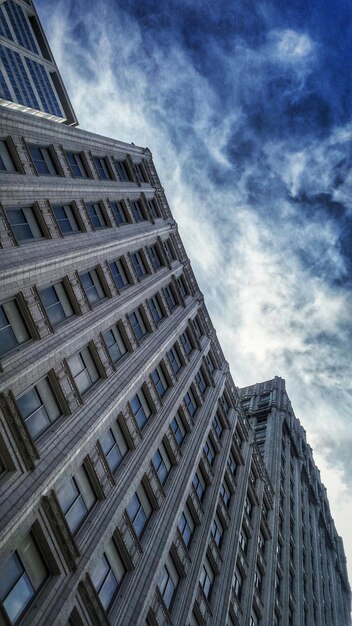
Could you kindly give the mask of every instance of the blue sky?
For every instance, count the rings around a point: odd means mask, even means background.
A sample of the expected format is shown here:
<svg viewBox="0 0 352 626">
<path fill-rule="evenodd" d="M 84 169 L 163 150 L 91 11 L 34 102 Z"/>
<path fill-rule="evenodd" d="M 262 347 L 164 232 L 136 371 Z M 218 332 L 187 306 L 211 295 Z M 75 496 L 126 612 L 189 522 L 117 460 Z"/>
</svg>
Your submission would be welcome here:
<svg viewBox="0 0 352 626">
<path fill-rule="evenodd" d="M 351 354 L 352 211 L 351 200 L 352 123 L 351 4 L 346 0 L 292 0 L 288 3 L 252 0 L 168 0 L 104 0 L 88 3 L 78 0 L 37 0 L 36 4 L 82 128 L 150 148 L 191 261 L 238 387 L 281 375 L 284 379 L 297 416 L 305 427 L 330 498 L 332 512 L 352 563 L 352 540 L 348 532 L 352 506 Z"/>
</svg>

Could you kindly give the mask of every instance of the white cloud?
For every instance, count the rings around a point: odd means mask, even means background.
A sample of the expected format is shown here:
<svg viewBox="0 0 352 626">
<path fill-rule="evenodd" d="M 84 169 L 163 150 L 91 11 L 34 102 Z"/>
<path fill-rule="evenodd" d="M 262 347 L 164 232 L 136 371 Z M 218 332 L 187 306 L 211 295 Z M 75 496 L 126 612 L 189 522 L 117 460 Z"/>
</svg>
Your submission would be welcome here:
<svg viewBox="0 0 352 626">
<path fill-rule="evenodd" d="M 313 43 L 309 36 L 305 34 L 298 33 L 290 29 L 279 31 L 272 34 L 275 40 L 277 53 L 280 59 L 287 61 L 296 61 L 309 55 L 312 51 L 314 47 Z"/>
</svg>

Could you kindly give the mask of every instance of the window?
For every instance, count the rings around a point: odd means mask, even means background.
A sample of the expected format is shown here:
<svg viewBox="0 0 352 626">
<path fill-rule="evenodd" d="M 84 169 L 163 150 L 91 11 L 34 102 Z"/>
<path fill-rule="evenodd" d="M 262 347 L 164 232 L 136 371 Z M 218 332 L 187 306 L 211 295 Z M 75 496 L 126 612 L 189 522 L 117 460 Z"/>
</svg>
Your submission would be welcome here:
<svg viewBox="0 0 352 626">
<path fill-rule="evenodd" d="M 215 577 L 214 571 L 208 559 L 206 558 L 204 563 L 202 567 L 199 581 L 200 585 L 203 590 L 205 597 L 210 600 L 211 593 Z"/>
<path fill-rule="evenodd" d="M 195 414 L 197 410 L 197 404 L 193 394 L 191 390 L 190 390 L 185 394 L 184 399 L 184 401 L 187 407 L 189 413 L 192 418 Z"/>
<path fill-rule="evenodd" d="M 139 201 L 134 201 L 136 202 L 131 202 L 131 207 L 133 216 L 136 222 L 140 222 L 146 220 L 145 214 L 142 205 Z"/>
<path fill-rule="evenodd" d="M 164 317 L 163 311 L 162 311 L 159 300 L 158 296 L 153 296 L 155 297 L 151 297 L 148 301 L 151 313 L 156 324 L 158 324 Z"/>
<path fill-rule="evenodd" d="M 115 165 L 121 182 L 127 182 L 131 181 L 131 178 L 125 161 L 119 161 L 115 160 Z"/>
<path fill-rule="evenodd" d="M 160 399 L 164 396 L 169 386 L 161 367 L 162 366 L 158 366 L 152 373 L 152 378 L 157 392 Z"/>
<path fill-rule="evenodd" d="M 253 507 L 253 505 L 249 497 L 247 496 L 245 500 L 244 510 L 248 517 L 251 518 Z"/>
<path fill-rule="evenodd" d="M 148 181 L 145 174 L 144 169 L 141 163 L 137 164 L 138 163 L 134 163 L 134 165 L 138 181 L 141 183 L 148 182 Z"/>
<path fill-rule="evenodd" d="M 139 278 L 142 278 L 146 276 L 148 272 L 146 265 L 142 256 L 141 251 L 137 251 L 137 252 L 130 254 L 131 258 L 136 274 Z"/>
<path fill-rule="evenodd" d="M 49 287 L 43 288 L 38 291 L 39 294 L 46 313 L 50 322 L 54 327 L 74 315 L 74 311 L 69 299 L 63 282 L 61 281 Z"/>
<path fill-rule="evenodd" d="M 28 533 L 22 541 L 17 549 L 11 555 L 3 565 L 0 581 L 0 597 L 4 611 L 8 619 L 10 624 L 17 624 L 19 618 L 38 593 L 42 586 L 49 576 L 49 572 L 41 552 L 36 542 L 32 533 Z"/>
<path fill-rule="evenodd" d="M 0 140 L 0 172 L 15 173 L 17 170 L 5 140 Z"/>
<path fill-rule="evenodd" d="M 213 373 L 215 369 L 215 366 L 213 360 L 213 359 L 209 353 L 205 358 L 206 358 L 206 361 L 210 374 L 214 374 Z"/>
<path fill-rule="evenodd" d="M 211 534 L 214 539 L 215 542 L 219 549 L 220 549 L 224 533 L 224 529 L 222 524 L 218 515 L 216 514 L 211 527 Z"/>
<path fill-rule="evenodd" d="M 178 522 L 178 528 L 180 532 L 184 542 L 187 547 L 190 545 L 191 541 L 194 531 L 195 527 L 195 523 L 189 508 L 187 504 L 183 512 L 182 512 Z"/>
<path fill-rule="evenodd" d="M 73 206 L 68 204 L 69 205 L 59 205 L 53 207 L 53 211 L 62 235 L 65 236 L 76 234 L 82 230 L 77 220 L 75 212 Z"/>
<path fill-rule="evenodd" d="M 3 356 L 31 338 L 30 334 L 17 302 L 15 298 L 0 305 L 0 356 Z"/>
<path fill-rule="evenodd" d="M 173 420 L 172 419 L 171 425 L 171 429 L 174 435 L 176 440 L 179 447 L 181 447 L 182 444 L 184 440 L 186 433 L 181 416 L 180 416 L 178 412 Z"/>
<path fill-rule="evenodd" d="M 152 513 L 152 507 L 148 497 L 144 488 L 141 484 L 135 493 L 132 498 L 127 508 L 127 513 L 135 532 L 137 537 L 141 537 L 144 531 L 148 521 Z"/>
<path fill-rule="evenodd" d="M 213 419 L 213 426 L 216 433 L 221 440 L 221 438 L 223 432 L 223 428 L 220 420 L 216 414 Z"/>
<path fill-rule="evenodd" d="M 229 457 L 228 455 L 227 463 L 229 470 L 233 476 L 235 476 L 237 465 L 236 461 L 235 461 L 232 453 L 230 451 Z"/>
<path fill-rule="evenodd" d="M 148 200 L 147 202 L 150 213 L 154 219 L 160 218 L 160 212 L 157 203 L 155 199 L 151 199 L 153 200 Z"/>
<path fill-rule="evenodd" d="M 162 485 L 164 484 L 169 474 L 171 467 L 171 462 L 167 452 L 163 443 L 159 447 L 152 459 L 152 463 L 155 470 Z"/>
<path fill-rule="evenodd" d="M 93 159 L 95 165 L 98 173 L 99 178 L 102 180 L 109 180 L 112 178 L 111 177 L 108 166 L 107 158 L 100 157 L 94 156 Z"/>
<path fill-rule="evenodd" d="M 167 354 L 167 356 L 173 371 L 176 376 L 182 366 L 180 359 L 178 355 L 176 347 L 175 346 L 169 350 Z"/>
<path fill-rule="evenodd" d="M 203 500 L 206 488 L 206 484 L 203 475 L 199 469 L 198 469 L 195 474 L 195 475 L 193 479 L 193 485 L 200 501 L 202 501 Z"/>
<path fill-rule="evenodd" d="M 6 214 L 13 234 L 18 244 L 25 243 L 44 238 L 44 233 L 37 216 L 37 212 L 34 207 L 22 207 L 20 208 L 6 209 Z"/>
<path fill-rule="evenodd" d="M 168 286 L 163 288 L 164 297 L 165 297 L 167 304 L 170 310 L 171 311 L 176 305 L 176 303 L 170 286 Z"/>
<path fill-rule="evenodd" d="M 231 497 L 231 493 L 229 488 L 226 482 L 223 482 L 220 488 L 220 494 L 224 504 L 226 508 L 229 508 L 230 504 Z"/>
<path fill-rule="evenodd" d="M 259 594 L 261 594 L 262 586 L 262 581 L 263 579 L 262 574 L 258 567 L 257 567 L 255 571 L 254 581 L 254 585 L 256 589 L 257 588 Z"/>
<path fill-rule="evenodd" d="M 106 433 L 104 433 L 99 439 L 101 447 L 105 456 L 109 467 L 112 473 L 115 473 L 128 451 L 128 447 L 120 427 L 118 423 L 115 421 Z"/>
<path fill-rule="evenodd" d="M 233 582 L 232 588 L 238 600 L 240 601 L 243 587 L 243 577 L 240 571 L 236 565 Z"/>
<path fill-rule="evenodd" d="M 81 154 L 78 153 L 66 152 L 66 156 L 70 166 L 73 176 L 79 178 L 81 177 L 86 178 L 88 177 L 87 171 L 82 158 Z"/>
<path fill-rule="evenodd" d="M 26 425 L 31 436 L 35 440 L 50 427 L 52 423 L 62 415 L 61 409 L 55 397 L 48 376 L 37 383 L 32 388 L 15 400 L 19 411 Z"/>
<path fill-rule="evenodd" d="M 131 409 L 134 416 L 139 427 L 142 429 L 147 422 L 151 414 L 151 410 L 148 403 L 144 393 L 141 389 L 133 398 L 130 403 Z"/>
<path fill-rule="evenodd" d="M 158 585 L 159 590 L 166 608 L 170 610 L 175 597 L 180 578 L 176 568 L 173 560 L 170 555 L 169 555 L 165 564 L 162 570 Z"/>
<path fill-rule="evenodd" d="M 127 351 L 127 349 L 124 341 L 118 324 L 116 324 L 103 334 L 103 338 L 107 347 L 110 356 L 114 364 L 118 362 Z"/>
<path fill-rule="evenodd" d="M 202 396 L 203 394 L 204 396 L 207 386 L 204 377 L 201 371 L 199 371 L 195 376 L 195 380 L 197 384 L 199 390 Z"/>
<path fill-rule="evenodd" d="M 203 334 L 202 331 L 200 324 L 197 318 L 196 318 L 192 320 L 193 324 L 193 327 L 195 331 L 197 338 L 199 339 L 202 335 Z"/>
<path fill-rule="evenodd" d="M 215 458 L 215 452 L 212 443 L 209 441 L 211 440 L 207 440 L 205 444 L 203 449 L 209 463 L 212 466 L 214 462 Z"/>
<path fill-rule="evenodd" d="M 103 211 L 102 206 L 98 203 L 91 203 L 86 205 L 87 210 L 91 223 L 95 230 L 102 229 L 108 227 L 108 224 L 105 216 L 105 212 Z"/>
<path fill-rule="evenodd" d="M 126 214 L 125 209 L 122 202 L 111 202 L 111 208 L 113 212 L 116 223 L 119 225 L 127 223 L 127 218 Z"/>
<path fill-rule="evenodd" d="M 86 393 L 101 377 L 94 361 L 90 347 L 86 346 L 85 348 L 68 358 L 67 363 L 77 388 L 82 395 Z"/>
<path fill-rule="evenodd" d="M 228 401 L 225 395 L 223 395 L 220 399 L 220 401 L 225 413 L 228 414 L 230 409 L 230 406 Z"/>
<path fill-rule="evenodd" d="M 154 269 L 155 270 L 156 270 L 162 266 L 162 262 L 157 248 L 155 245 L 151 245 L 148 250 L 151 263 Z"/>
<path fill-rule="evenodd" d="M 248 547 L 248 537 L 244 529 L 241 529 L 239 537 L 239 545 L 244 554 L 246 554 Z"/>
<path fill-rule="evenodd" d="M 106 548 L 101 558 L 100 558 L 91 574 L 91 578 L 94 586 L 97 592 L 101 602 L 106 611 L 110 609 L 118 591 L 127 572 L 126 568 L 122 560 L 121 556 L 113 539 L 110 539 Z"/>
<path fill-rule="evenodd" d="M 86 469 L 82 465 L 77 471 L 75 475 L 68 480 L 66 480 L 64 485 L 57 494 L 58 500 L 68 525 L 73 534 L 75 534 L 89 514 L 97 499 L 88 476 Z"/>
<path fill-rule="evenodd" d="M 58 174 L 57 170 L 54 164 L 49 148 L 30 145 L 29 147 L 29 151 L 36 170 L 38 175 L 46 175 L 57 176 Z"/>
<path fill-rule="evenodd" d="M 122 258 L 117 260 L 110 263 L 109 265 L 113 279 L 116 285 L 120 290 L 126 288 L 130 283 L 124 265 Z"/>
<path fill-rule="evenodd" d="M 138 340 L 144 337 L 148 332 L 148 330 L 144 322 L 142 314 L 140 309 L 138 309 L 131 314 L 127 315 L 136 339 Z"/>
<path fill-rule="evenodd" d="M 97 267 L 80 274 L 81 282 L 86 296 L 91 306 L 93 306 L 106 297 L 106 294 L 99 276 Z"/>
<path fill-rule="evenodd" d="M 179 287 L 180 292 L 183 298 L 184 298 L 188 295 L 188 291 L 185 280 L 183 276 L 181 276 L 177 279 L 177 283 Z"/>
<path fill-rule="evenodd" d="M 180 335 L 180 339 L 184 349 L 187 355 L 189 355 L 193 349 L 192 346 L 187 329 L 185 332 Z"/>
</svg>

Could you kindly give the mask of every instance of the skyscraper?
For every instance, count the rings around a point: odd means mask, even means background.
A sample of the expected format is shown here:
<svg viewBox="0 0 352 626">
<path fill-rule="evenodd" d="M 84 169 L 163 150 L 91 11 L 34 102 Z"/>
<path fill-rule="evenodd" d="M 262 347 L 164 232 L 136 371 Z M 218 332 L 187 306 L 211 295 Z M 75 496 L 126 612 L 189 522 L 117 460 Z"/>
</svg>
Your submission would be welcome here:
<svg viewBox="0 0 352 626">
<path fill-rule="evenodd" d="M 1 382 L 0 467 L 0 625 L 155 625 L 272 626 L 348 626 L 349 593 L 342 543 L 334 528 L 325 494 L 301 427 L 294 417 L 281 378 L 240 391 L 235 387 L 148 149 L 113 140 L 43 117 L 9 107 L 0 107 L 1 190 L 0 223 L 2 293 L 0 307 Z M 26 12 L 27 2 L 11 2 Z"/>
</svg>

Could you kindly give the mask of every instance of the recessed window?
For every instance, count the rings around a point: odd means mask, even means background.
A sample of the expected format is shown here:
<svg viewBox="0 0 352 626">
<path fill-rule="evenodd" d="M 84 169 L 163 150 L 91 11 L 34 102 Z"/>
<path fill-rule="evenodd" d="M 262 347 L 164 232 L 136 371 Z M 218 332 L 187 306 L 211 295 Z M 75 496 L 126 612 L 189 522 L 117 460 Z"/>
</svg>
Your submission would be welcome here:
<svg viewBox="0 0 352 626">
<path fill-rule="evenodd" d="M 57 401 L 48 377 L 46 377 L 37 383 L 29 390 L 16 399 L 16 403 L 19 411 L 27 427 L 30 434 L 34 440 L 36 439 L 51 426 L 51 424 L 55 421 L 62 415 L 62 411 Z"/>
<path fill-rule="evenodd" d="M 200 469 L 198 469 L 195 474 L 193 480 L 193 485 L 200 501 L 202 501 L 204 497 L 206 488 L 206 484 L 202 473 Z"/>
<path fill-rule="evenodd" d="M 215 577 L 214 571 L 207 557 L 203 566 L 202 567 L 199 582 L 203 590 L 205 597 L 210 600 L 211 593 Z"/>
<path fill-rule="evenodd" d="M 67 363 L 71 372 L 74 381 L 78 390 L 82 395 L 89 391 L 93 386 L 101 377 L 93 357 L 92 352 L 89 346 L 86 346 L 85 348 L 68 358 Z"/>
<path fill-rule="evenodd" d="M 0 172 L 15 173 L 17 170 L 5 140 L 0 140 Z"/>
<path fill-rule="evenodd" d="M 118 225 L 125 224 L 128 222 L 125 209 L 123 203 L 121 202 L 111 202 L 111 208 L 114 215 L 115 220 Z"/>
<path fill-rule="evenodd" d="M 134 397 L 130 402 L 131 409 L 133 414 L 140 429 L 142 429 L 147 422 L 150 417 L 152 413 L 144 393 L 141 389 Z"/>
<path fill-rule="evenodd" d="M 121 259 L 119 259 L 110 263 L 109 264 L 110 270 L 115 283 L 118 289 L 123 289 L 129 285 L 130 283 L 124 264 L 124 261 Z"/>
<path fill-rule="evenodd" d="M 140 309 L 138 309 L 132 313 L 128 315 L 128 318 L 132 328 L 132 330 L 137 340 L 141 339 L 149 332 L 146 326 Z"/>
<path fill-rule="evenodd" d="M 183 298 L 185 298 L 188 294 L 189 293 L 188 290 L 185 280 L 183 276 L 181 276 L 177 279 L 177 283 L 179 287 L 180 292 Z"/>
<path fill-rule="evenodd" d="M 52 158 L 49 147 L 43 147 L 32 145 L 29 146 L 29 151 L 36 170 L 39 175 L 57 176 L 58 174 L 57 170 Z"/>
<path fill-rule="evenodd" d="M 204 377 L 201 371 L 199 371 L 195 376 L 195 380 L 201 395 L 204 395 L 206 391 L 207 387 Z"/>
<path fill-rule="evenodd" d="M 221 439 L 223 431 L 223 427 L 221 422 L 218 416 L 216 414 L 213 419 L 213 426 L 216 433 L 220 439 Z"/>
<path fill-rule="evenodd" d="M 85 468 L 83 464 L 77 471 L 74 476 L 67 480 L 62 488 L 57 495 L 59 502 L 68 525 L 72 533 L 76 533 L 86 518 L 93 507 L 97 499 Z"/>
<path fill-rule="evenodd" d="M 91 574 L 91 578 L 100 600 L 105 610 L 109 611 L 125 576 L 127 571 L 121 556 L 113 539 L 110 539 L 104 552 L 96 564 Z"/>
<path fill-rule="evenodd" d="M 162 266 L 162 262 L 157 247 L 154 245 L 149 247 L 148 251 L 151 263 L 154 269 L 156 270 Z"/>
<path fill-rule="evenodd" d="M 45 311 L 52 326 L 56 326 L 67 319 L 74 315 L 74 311 L 69 299 L 63 282 L 61 281 L 49 287 L 43 288 L 38 290 L 42 303 L 45 309 Z"/>
<path fill-rule="evenodd" d="M 110 469 L 113 474 L 116 472 L 122 461 L 128 452 L 128 447 L 119 424 L 115 421 L 109 429 L 99 439 L 101 447 L 105 456 Z"/>
<path fill-rule="evenodd" d="M 6 209 L 6 214 L 12 231 L 17 243 L 25 243 L 44 238 L 44 236 L 42 228 L 37 217 L 37 213 L 34 207 L 22 207 L 20 208 L 12 208 Z"/>
<path fill-rule="evenodd" d="M 106 294 L 98 273 L 97 269 L 95 268 L 88 271 L 81 274 L 80 273 L 80 277 L 84 291 L 90 304 L 94 305 L 105 298 Z"/>
<path fill-rule="evenodd" d="M 43 556 L 31 532 L 22 541 L 17 550 L 16 549 L 2 566 L 2 572 L 0 586 L 0 598 L 4 612 L 10 624 L 17 624 L 18 620 L 29 605 L 34 599 L 49 576 L 49 572 Z M 0 617 L 1 622 L 5 623 Z"/>
<path fill-rule="evenodd" d="M 161 366 L 158 366 L 152 373 L 152 378 L 158 395 L 160 399 L 164 396 L 169 386 Z"/>
<path fill-rule="evenodd" d="M 66 156 L 68 160 L 72 173 L 76 178 L 87 178 L 88 176 L 86 168 L 82 159 L 81 154 L 78 153 L 66 152 Z"/>
<path fill-rule="evenodd" d="M 178 585 L 180 581 L 180 577 L 178 573 L 173 560 L 169 554 L 167 560 L 161 572 L 160 578 L 158 583 L 158 587 L 164 603 L 167 609 L 171 610 L 172 605 L 174 601 Z"/>
<path fill-rule="evenodd" d="M 153 200 L 148 200 L 147 202 L 149 210 L 153 218 L 156 219 L 160 217 L 160 212 L 157 203 L 155 199 L 151 199 Z"/>
<path fill-rule="evenodd" d="M 118 324 L 116 324 L 103 334 L 103 338 L 105 342 L 109 352 L 111 358 L 114 364 L 118 362 L 127 351 L 127 349 L 124 341 Z"/>
<path fill-rule="evenodd" d="M 32 338 L 30 334 L 17 302 L 15 298 L 0 305 L 0 356 L 3 356 L 25 342 Z"/>
<path fill-rule="evenodd" d="M 171 462 L 168 454 L 163 443 L 162 443 L 157 450 L 152 459 L 152 463 L 155 470 L 162 485 L 165 483 L 171 469 Z"/>
<path fill-rule="evenodd" d="M 206 358 L 206 361 L 208 369 L 211 375 L 212 374 L 214 373 L 215 367 L 213 359 L 209 353 L 205 358 Z"/>
<path fill-rule="evenodd" d="M 164 247 L 166 251 L 168 257 L 170 261 L 172 261 L 176 259 L 176 257 L 174 251 L 173 246 L 170 239 L 167 239 L 164 243 Z"/>
<path fill-rule="evenodd" d="M 107 158 L 101 157 L 93 157 L 94 163 L 96 167 L 98 174 L 99 178 L 102 180 L 110 180 L 111 178 L 108 165 Z"/>
<path fill-rule="evenodd" d="M 195 523 L 189 508 L 187 504 L 182 512 L 178 522 L 178 528 L 180 532 L 184 542 L 187 547 L 190 545 L 191 541 L 194 531 L 195 527 Z"/>
<path fill-rule="evenodd" d="M 58 205 L 53 207 L 53 211 L 62 235 L 65 236 L 76 234 L 82 230 L 78 221 L 75 210 L 72 205 L 68 204 L 69 205 Z"/>
<path fill-rule="evenodd" d="M 209 463 L 212 466 L 214 462 L 215 458 L 215 451 L 213 446 L 210 440 L 208 439 L 205 444 L 203 449 Z"/>
<path fill-rule="evenodd" d="M 245 512 L 250 519 L 252 514 L 253 509 L 253 505 L 249 497 L 247 495 L 246 497 L 244 507 Z"/>
<path fill-rule="evenodd" d="M 126 161 L 119 161 L 115 160 L 115 165 L 121 182 L 128 182 L 132 180 L 131 176 L 130 175 L 129 170 L 126 164 Z"/>
<path fill-rule="evenodd" d="M 184 401 L 186 405 L 188 412 L 192 418 L 195 414 L 197 410 L 197 404 L 194 396 L 192 391 L 190 389 L 185 395 L 184 397 Z"/>
<path fill-rule="evenodd" d="M 147 219 L 145 215 L 144 209 L 140 201 L 133 201 L 135 202 L 131 202 L 131 207 L 133 216 L 136 222 L 139 222 L 144 221 Z"/>
<path fill-rule="evenodd" d="M 170 364 L 175 375 L 178 373 L 182 366 L 182 364 L 177 351 L 176 347 L 174 346 L 167 352 L 167 356 Z"/>
<path fill-rule="evenodd" d="M 101 203 L 91 203 L 86 205 L 88 215 L 93 226 L 95 230 L 103 229 L 109 227 L 106 219 L 105 214 L 100 204 Z"/>
<path fill-rule="evenodd" d="M 244 554 L 246 554 L 248 547 L 248 537 L 246 533 L 243 528 L 242 528 L 240 532 L 239 539 L 239 545 L 242 550 Z"/>
<path fill-rule="evenodd" d="M 186 435 L 186 431 L 181 417 L 178 412 L 171 423 L 171 429 L 174 435 L 176 440 L 179 447 L 181 447 L 182 444 Z"/>
<path fill-rule="evenodd" d="M 141 163 L 139 164 L 135 163 L 134 165 L 137 177 L 137 180 L 141 183 L 149 182 L 146 175 L 142 164 Z"/>
<path fill-rule="evenodd" d="M 226 508 L 229 508 L 231 499 L 231 492 L 226 481 L 224 482 L 223 482 L 220 488 L 220 495 Z"/>
<path fill-rule="evenodd" d="M 176 306 L 176 302 L 171 289 L 169 286 L 163 288 L 164 297 L 165 297 L 167 304 L 170 310 L 170 311 Z"/>
<path fill-rule="evenodd" d="M 202 336 L 203 333 L 199 322 L 197 318 L 196 318 L 192 320 L 193 327 L 195 331 L 196 335 L 198 339 Z"/>
<path fill-rule="evenodd" d="M 237 599 L 240 600 L 241 598 L 242 591 L 243 587 L 243 577 L 238 567 L 236 565 L 233 582 L 232 588 Z"/>
<path fill-rule="evenodd" d="M 187 355 L 188 355 L 192 352 L 193 348 L 191 342 L 188 331 L 186 330 L 185 332 L 180 335 L 180 337 L 181 343 Z"/>
<path fill-rule="evenodd" d="M 137 252 L 130 254 L 131 258 L 137 277 L 142 278 L 144 278 L 148 273 L 148 271 L 145 262 L 141 253 L 141 251 L 137 251 Z"/>
<path fill-rule="evenodd" d="M 142 536 L 152 512 L 152 507 L 144 487 L 140 485 L 131 500 L 127 508 L 127 513 L 136 534 L 139 538 Z"/>
<path fill-rule="evenodd" d="M 227 465 L 231 474 L 234 476 L 235 476 L 237 467 L 237 464 L 232 453 L 230 451 L 227 461 Z"/>
<path fill-rule="evenodd" d="M 157 324 L 164 318 L 164 316 L 159 300 L 158 296 L 152 296 L 148 301 L 149 307 L 156 325 Z"/>
<path fill-rule="evenodd" d="M 219 549 L 220 549 L 224 533 L 224 529 L 218 514 L 216 514 L 211 527 L 211 534 L 214 539 L 215 542 Z"/>
</svg>

